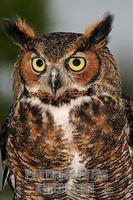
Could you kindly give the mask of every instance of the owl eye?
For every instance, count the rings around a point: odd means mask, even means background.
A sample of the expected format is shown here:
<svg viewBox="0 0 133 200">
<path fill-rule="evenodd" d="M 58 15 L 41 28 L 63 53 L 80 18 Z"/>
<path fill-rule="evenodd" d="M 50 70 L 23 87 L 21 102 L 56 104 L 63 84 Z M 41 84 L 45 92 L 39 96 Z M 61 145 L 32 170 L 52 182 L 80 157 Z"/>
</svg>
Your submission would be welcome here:
<svg viewBox="0 0 133 200">
<path fill-rule="evenodd" d="M 32 67 L 34 71 L 39 73 L 43 72 L 46 68 L 46 64 L 44 60 L 42 58 L 36 57 L 32 59 Z"/>
<path fill-rule="evenodd" d="M 67 63 L 67 65 L 72 71 L 76 72 L 79 72 L 84 69 L 84 68 L 86 65 L 86 60 L 82 57 L 73 57 L 69 58 L 69 59 Z"/>
</svg>

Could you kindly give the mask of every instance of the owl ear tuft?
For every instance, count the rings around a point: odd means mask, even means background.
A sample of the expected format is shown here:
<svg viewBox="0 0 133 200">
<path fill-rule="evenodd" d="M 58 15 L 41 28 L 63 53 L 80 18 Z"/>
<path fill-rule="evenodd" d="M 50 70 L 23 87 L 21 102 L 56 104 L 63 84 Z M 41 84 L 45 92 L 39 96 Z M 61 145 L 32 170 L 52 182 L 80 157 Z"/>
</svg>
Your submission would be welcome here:
<svg viewBox="0 0 133 200">
<path fill-rule="evenodd" d="M 89 27 L 85 30 L 84 35 L 86 37 L 87 37 L 88 44 L 88 48 L 94 47 L 98 49 L 99 48 L 101 48 L 107 44 L 108 40 L 108 36 L 112 28 L 113 15 L 109 14 L 106 14 L 102 19 Z"/>
<path fill-rule="evenodd" d="M 25 23 L 26 22 L 18 17 L 14 18 L 16 19 L 4 19 L 2 22 L 2 24 L 4 28 L 5 32 L 9 38 L 11 38 L 12 41 L 19 46 L 24 47 L 26 47 L 26 45 L 29 40 L 33 40 L 35 38 L 35 34 L 31 27 Z"/>
</svg>

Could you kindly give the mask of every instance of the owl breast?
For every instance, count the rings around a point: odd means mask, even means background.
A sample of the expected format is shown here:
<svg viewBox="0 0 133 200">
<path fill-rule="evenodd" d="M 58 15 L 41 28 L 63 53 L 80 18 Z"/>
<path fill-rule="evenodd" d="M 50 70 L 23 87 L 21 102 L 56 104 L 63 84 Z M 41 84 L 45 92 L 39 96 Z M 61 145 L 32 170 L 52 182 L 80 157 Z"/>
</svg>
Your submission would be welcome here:
<svg viewBox="0 0 133 200">
<path fill-rule="evenodd" d="M 124 188 L 126 185 L 122 185 L 122 181 L 120 177 L 121 171 L 123 171 L 123 175 L 126 181 L 127 174 L 124 175 L 124 169 L 126 172 L 126 164 L 129 165 L 129 171 L 131 171 L 130 163 L 127 163 L 127 155 L 121 154 L 121 149 L 125 149 L 124 153 L 128 151 L 125 141 L 125 137 L 127 137 L 126 129 L 127 127 L 121 102 L 117 102 L 110 97 L 93 97 L 85 96 L 71 100 L 69 104 L 64 104 L 58 107 L 43 103 L 37 98 L 23 98 L 17 105 L 15 110 L 14 117 L 16 124 L 16 130 L 13 131 L 8 141 L 9 157 L 9 167 L 12 169 L 17 169 L 17 181 L 21 186 L 18 193 L 20 194 L 25 186 L 22 183 L 22 179 L 26 182 L 32 182 L 32 189 L 30 184 L 26 184 L 25 191 L 33 191 L 33 195 L 43 196 L 44 197 L 48 195 L 52 198 L 56 196 L 73 196 L 78 197 L 78 192 L 80 191 L 80 199 L 93 197 L 93 193 L 98 190 L 95 188 L 100 188 L 99 195 L 105 193 L 105 196 L 111 195 L 111 188 L 114 188 L 115 180 L 110 180 L 109 176 L 113 176 L 114 170 L 112 167 L 115 163 L 117 173 L 117 180 L 121 181 L 120 185 Z M 107 191 L 106 182 L 110 185 L 109 191 Z M 123 163 L 118 162 L 119 159 L 123 159 Z M 15 152 L 11 150 L 14 145 Z M 118 141 L 121 146 L 117 147 Z"/>
<path fill-rule="evenodd" d="M 35 151 L 39 151 L 38 154 L 42 155 L 42 159 L 46 159 L 50 161 L 47 167 L 57 167 L 58 165 L 61 167 L 68 167 L 68 163 L 69 163 L 71 159 L 69 158 L 74 156 L 74 152 L 78 150 L 78 147 L 76 146 L 75 139 L 76 134 L 77 130 L 75 123 L 73 122 L 73 118 L 75 114 L 75 108 L 77 111 L 78 107 L 80 107 L 86 103 L 90 102 L 90 97 L 86 96 L 83 97 L 79 97 L 75 100 L 70 100 L 72 101 L 68 104 L 64 104 L 58 107 L 47 104 L 42 103 L 38 98 L 33 98 L 25 99 L 20 102 L 20 108 L 21 106 L 24 110 L 25 114 L 26 115 L 27 112 L 27 117 L 25 115 L 25 117 L 24 122 L 26 118 L 27 118 L 26 127 L 27 125 L 27 137 L 25 145 L 28 144 L 31 150 L 35 148 L 35 144 L 37 147 Z M 21 119 L 21 125 L 24 126 L 24 125 Z M 40 162 L 44 164 L 44 161 L 40 160 L 42 161 Z"/>
</svg>

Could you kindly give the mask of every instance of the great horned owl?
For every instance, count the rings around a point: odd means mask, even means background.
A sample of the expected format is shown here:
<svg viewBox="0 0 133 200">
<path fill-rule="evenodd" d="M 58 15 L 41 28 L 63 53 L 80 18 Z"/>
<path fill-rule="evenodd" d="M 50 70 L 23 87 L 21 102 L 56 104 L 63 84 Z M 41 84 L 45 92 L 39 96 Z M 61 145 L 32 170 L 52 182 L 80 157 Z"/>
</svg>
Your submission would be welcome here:
<svg viewBox="0 0 133 200">
<path fill-rule="evenodd" d="M 0 139 L 1 143 L 2 159 L 4 166 L 5 174 L 14 190 L 14 200 L 41 200 L 45 199 L 54 200 L 63 200 L 67 199 L 72 200 L 126 200 L 131 200 L 133 196 L 133 167 L 131 153 L 131 148 L 129 148 L 128 138 L 132 147 L 132 121 L 133 117 L 132 106 L 128 99 L 123 96 L 119 72 L 116 61 L 107 47 L 108 37 L 111 30 L 113 15 L 107 14 L 99 21 L 86 29 L 83 34 L 67 32 L 56 32 L 45 35 L 36 36 L 33 30 L 25 22 L 18 18 L 14 20 L 9 19 L 5 19 L 3 23 L 7 34 L 19 47 L 20 51 L 13 72 L 13 80 L 14 102 L 11 108 L 7 119 L 2 127 Z"/>
</svg>

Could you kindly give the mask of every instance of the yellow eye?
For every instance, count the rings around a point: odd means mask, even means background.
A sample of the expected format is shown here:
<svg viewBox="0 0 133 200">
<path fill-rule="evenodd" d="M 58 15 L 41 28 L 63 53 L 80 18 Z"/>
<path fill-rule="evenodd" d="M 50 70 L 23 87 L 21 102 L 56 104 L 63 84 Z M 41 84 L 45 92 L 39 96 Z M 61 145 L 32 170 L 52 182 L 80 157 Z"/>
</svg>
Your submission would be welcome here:
<svg viewBox="0 0 133 200">
<path fill-rule="evenodd" d="M 36 57 L 32 59 L 32 66 L 33 70 L 39 73 L 43 72 L 46 68 L 46 64 L 44 60 L 42 58 Z"/>
<path fill-rule="evenodd" d="M 67 65 L 71 70 L 75 72 L 79 72 L 84 69 L 84 68 L 86 65 L 86 60 L 82 57 L 71 57 L 68 61 Z"/>
</svg>

